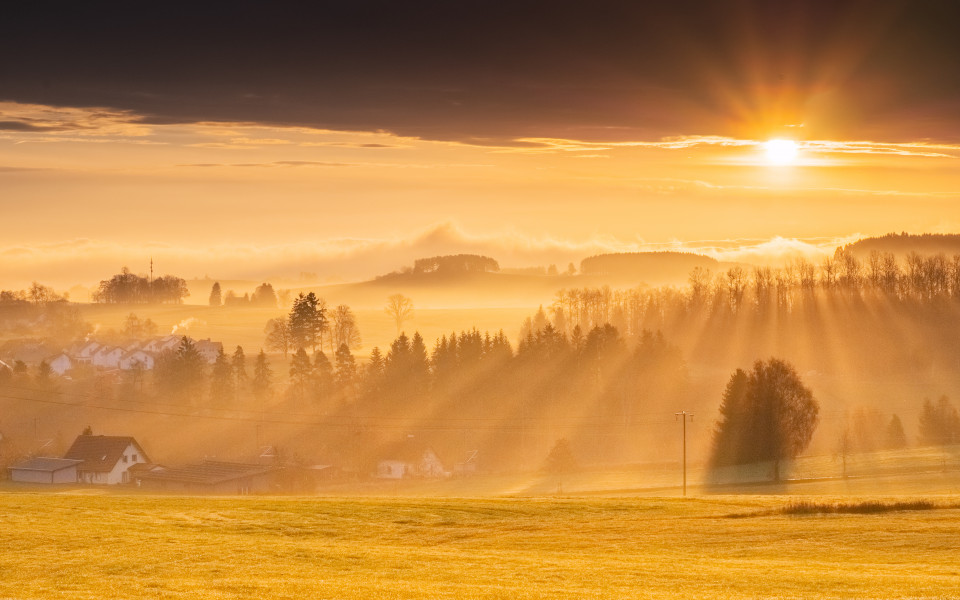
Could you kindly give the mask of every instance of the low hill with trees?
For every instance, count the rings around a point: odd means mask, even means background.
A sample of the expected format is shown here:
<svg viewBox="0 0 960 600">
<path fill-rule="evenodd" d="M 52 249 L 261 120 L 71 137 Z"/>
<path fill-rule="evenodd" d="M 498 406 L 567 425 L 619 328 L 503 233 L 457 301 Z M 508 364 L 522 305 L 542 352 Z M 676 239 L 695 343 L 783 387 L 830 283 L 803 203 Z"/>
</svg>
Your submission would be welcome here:
<svg viewBox="0 0 960 600">
<path fill-rule="evenodd" d="M 872 252 L 891 253 L 902 259 L 911 253 L 915 253 L 923 255 L 934 255 L 942 253 L 949 256 L 960 254 L 960 234 L 926 234 L 890 233 L 883 236 L 865 238 L 844 246 L 842 250 L 862 260 L 869 258 Z"/>
<path fill-rule="evenodd" d="M 663 251 L 665 252 L 645 252 L 602 254 L 589 257 L 581 261 L 580 270 L 584 275 L 606 276 L 622 280 L 631 280 L 635 282 L 660 282 L 671 283 L 677 280 L 684 282 L 688 273 L 697 267 L 713 270 L 720 268 L 720 263 L 713 258 L 693 253 Z"/>
</svg>

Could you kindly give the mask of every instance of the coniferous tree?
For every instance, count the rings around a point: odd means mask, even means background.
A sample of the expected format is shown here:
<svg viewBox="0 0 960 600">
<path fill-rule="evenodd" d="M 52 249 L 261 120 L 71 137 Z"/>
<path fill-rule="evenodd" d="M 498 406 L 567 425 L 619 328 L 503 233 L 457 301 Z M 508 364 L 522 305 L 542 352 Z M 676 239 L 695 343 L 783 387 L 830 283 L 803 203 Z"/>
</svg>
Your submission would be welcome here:
<svg viewBox="0 0 960 600">
<path fill-rule="evenodd" d="M 325 308 L 321 304 L 321 300 L 311 291 L 306 295 L 301 293 L 294 301 L 288 320 L 289 338 L 293 347 L 315 349 L 321 341 L 321 335 L 326 326 Z"/>
<path fill-rule="evenodd" d="M 47 361 L 41 361 L 38 367 L 38 371 L 36 377 L 37 384 L 42 387 L 50 385 L 53 372 L 52 369 Z"/>
<path fill-rule="evenodd" d="M 411 391 L 418 396 L 422 396 L 427 390 L 429 383 L 430 366 L 426 347 L 423 339 L 419 332 L 415 332 L 411 342 L 410 348 L 409 379 L 411 386 Z"/>
<path fill-rule="evenodd" d="M 255 360 L 253 378 L 251 382 L 251 388 L 254 395 L 261 403 L 268 398 L 272 389 L 272 383 L 273 372 L 269 365 L 265 352 L 261 349 Z"/>
<path fill-rule="evenodd" d="M 380 389 L 382 380 L 384 376 L 385 362 L 379 347 L 375 347 L 371 350 L 370 361 L 363 370 L 363 390 L 366 395 L 371 396 L 377 393 Z"/>
<path fill-rule="evenodd" d="M 338 349 L 335 356 L 336 370 L 336 383 L 338 388 L 348 397 L 352 397 L 354 388 L 356 381 L 356 363 L 349 347 L 345 344 L 341 344 Z"/>
<path fill-rule="evenodd" d="M 321 351 L 316 351 L 314 355 L 312 378 L 312 394 L 314 401 L 324 401 L 329 398 L 334 384 L 334 373 L 332 365 L 326 355 Z"/>
<path fill-rule="evenodd" d="M 234 389 L 238 397 L 243 385 L 248 376 L 246 370 L 246 359 L 242 347 L 238 345 L 231 359 L 231 368 L 234 380 Z"/>
<path fill-rule="evenodd" d="M 312 376 L 313 368 L 310 359 L 303 347 L 300 347 L 293 356 L 289 373 L 290 379 L 298 400 L 303 401 L 305 397 Z"/>
<path fill-rule="evenodd" d="M 211 292 L 209 298 L 209 305 L 213 307 L 220 307 L 223 303 L 221 289 L 219 282 L 215 282 L 211 288 Z"/>
<path fill-rule="evenodd" d="M 197 350 L 193 341 L 188 336 L 183 336 L 177 350 L 165 352 L 158 357 L 155 366 L 155 373 L 160 391 L 180 398 L 186 398 L 195 403 L 202 393 L 205 361 Z"/>
<path fill-rule="evenodd" d="M 891 418 L 886 430 L 885 448 L 890 449 L 900 449 L 906 447 L 907 444 L 905 432 L 901 421 L 897 415 L 893 415 Z"/>
<path fill-rule="evenodd" d="M 230 360 L 221 348 L 213 365 L 210 380 L 210 397 L 212 402 L 216 405 L 222 406 L 227 404 L 234 399 L 234 386 L 235 382 L 234 375 Z"/>
<path fill-rule="evenodd" d="M 948 397 L 944 395 L 935 403 L 925 399 L 920 419 L 920 434 L 919 439 L 923 445 L 950 445 L 960 442 L 960 416 Z"/>
</svg>

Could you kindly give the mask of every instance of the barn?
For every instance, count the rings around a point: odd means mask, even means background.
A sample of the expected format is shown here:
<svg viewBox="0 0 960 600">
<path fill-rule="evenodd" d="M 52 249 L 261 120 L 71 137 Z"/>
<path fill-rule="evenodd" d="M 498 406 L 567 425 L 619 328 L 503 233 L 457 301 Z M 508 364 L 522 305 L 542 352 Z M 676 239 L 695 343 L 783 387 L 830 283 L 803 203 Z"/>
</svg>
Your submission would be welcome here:
<svg viewBox="0 0 960 600">
<path fill-rule="evenodd" d="M 82 461 L 78 460 L 47 457 L 35 457 L 18 463 L 9 467 L 10 477 L 13 482 L 45 484 L 63 484 L 76 483 L 78 479 L 77 467 Z"/>
<path fill-rule="evenodd" d="M 262 465 L 209 460 L 202 463 L 175 467 L 166 467 L 161 465 L 139 466 L 131 471 L 131 480 L 140 488 L 176 492 L 218 494 L 248 494 L 276 491 L 276 476 L 280 470 L 275 467 Z"/>
</svg>

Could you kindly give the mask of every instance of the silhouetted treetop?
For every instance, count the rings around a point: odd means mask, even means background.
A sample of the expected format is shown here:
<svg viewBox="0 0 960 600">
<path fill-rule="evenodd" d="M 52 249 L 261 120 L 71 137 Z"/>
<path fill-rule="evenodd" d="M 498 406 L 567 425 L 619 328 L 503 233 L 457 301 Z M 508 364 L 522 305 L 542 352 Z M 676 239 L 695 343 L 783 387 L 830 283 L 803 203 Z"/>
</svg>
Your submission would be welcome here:
<svg viewBox="0 0 960 600">
<path fill-rule="evenodd" d="M 500 268 L 496 260 L 486 256 L 470 254 L 457 254 L 418 259 L 414 262 L 414 273 L 429 273 L 433 272 L 442 273 L 483 272 L 498 272 Z"/>
</svg>

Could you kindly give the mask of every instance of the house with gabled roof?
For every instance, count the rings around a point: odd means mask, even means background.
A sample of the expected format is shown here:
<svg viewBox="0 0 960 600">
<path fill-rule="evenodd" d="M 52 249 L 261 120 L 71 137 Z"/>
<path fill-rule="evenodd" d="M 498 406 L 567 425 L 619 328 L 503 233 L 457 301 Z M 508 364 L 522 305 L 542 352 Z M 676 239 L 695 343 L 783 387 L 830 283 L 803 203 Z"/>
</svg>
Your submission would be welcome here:
<svg viewBox="0 0 960 600">
<path fill-rule="evenodd" d="M 134 350 L 123 355 L 118 362 L 118 368 L 122 370 L 129 370 L 133 369 L 138 365 L 145 370 L 150 370 L 154 369 L 156 356 L 154 353 L 143 350 Z"/>
<path fill-rule="evenodd" d="M 129 482 L 129 468 L 136 464 L 150 462 L 143 449 L 133 437 L 125 436 L 110 436 L 85 434 L 78 437 L 62 458 L 82 461 L 77 466 L 78 481 L 83 483 L 112 485 Z"/>
<path fill-rule="evenodd" d="M 183 336 L 179 336 L 174 334 L 152 339 L 143 345 L 142 349 L 149 352 L 159 353 L 168 350 L 174 350 L 181 344 Z"/>
<path fill-rule="evenodd" d="M 95 367 L 111 369 L 118 368 L 120 360 L 126 352 L 120 346 L 102 346 L 92 357 L 91 362 Z"/>
<path fill-rule="evenodd" d="M 69 353 L 71 357 L 78 362 L 83 363 L 90 363 L 94 355 L 102 346 L 99 342 L 93 341 L 88 341 L 78 345 L 73 349 Z"/>
<path fill-rule="evenodd" d="M 71 358 L 66 352 L 62 352 L 49 358 L 45 361 L 54 373 L 61 376 L 75 367 L 75 359 Z"/>
<path fill-rule="evenodd" d="M 377 477 L 387 479 L 422 478 L 442 478 L 450 475 L 440 458 L 431 446 L 411 436 L 398 443 L 386 447 L 381 453 L 382 458 L 377 463 Z"/>
<path fill-rule="evenodd" d="M 217 358 L 223 349 L 223 344 L 220 342 L 214 342 L 208 338 L 206 339 L 195 342 L 195 347 L 197 351 L 208 363 L 212 364 L 216 362 Z"/>
</svg>

